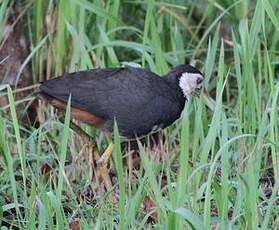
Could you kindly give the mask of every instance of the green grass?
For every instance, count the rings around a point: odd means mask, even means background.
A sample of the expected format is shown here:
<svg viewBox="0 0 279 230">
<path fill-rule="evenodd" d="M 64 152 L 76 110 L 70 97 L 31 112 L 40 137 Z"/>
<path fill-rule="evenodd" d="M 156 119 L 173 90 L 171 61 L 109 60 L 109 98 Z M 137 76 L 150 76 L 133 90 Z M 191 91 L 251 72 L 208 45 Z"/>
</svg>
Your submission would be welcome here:
<svg viewBox="0 0 279 230">
<path fill-rule="evenodd" d="M 165 140 L 157 157 L 149 145 L 139 144 L 141 161 L 137 169 L 128 164 L 123 164 L 121 156 L 127 154 L 121 151 L 117 125 L 114 132 L 116 148 L 113 160 L 114 182 L 113 191 L 99 193 L 96 184 L 92 184 L 92 197 L 87 202 L 82 194 L 92 180 L 92 156 L 83 149 L 84 142 L 69 129 L 70 111 L 69 101 L 64 125 L 58 121 L 55 111 L 42 102 L 38 108 L 40 126 L 26 126 L 20 117 L 28 104 L 17 100 L 11 88 L 6 86 L 0 87 L 0 97 L 6 96 L 9 104 L 8 110 L 0 110 L 0 226 L 17 227 L 21 229 L 69 229 L 74 221 L 78 221 L 82 229 L 144 229 L 153 227 L 157 229 L 209 229 L 215 226 L 222 229 L 278 229 L 279 171 L 279 129 L 278 104 L 279 84 L 274 72 L 275 66 L 278 62 L 279 32 L 278 0 L 216 1 L 151 1 L 43 0 L 27 1 L 0 1 L 0 27 L 2 40 L 5 23 L 13 5 L 23 10 L 21 23 L 30 48 L 16 76 L 21 77 L 26 65 L 30 70 L 34 84 L 66 72 L 97 67 L 113 67 L 125 64 L 140 65 L 162 75 L 173 66 L 187 62 L 195 63 L 205 76 L 204 89 L 200 96 L 187 101 L 181 119 L 164 131 Z M 98 142 L 103 149 L 109 142 L 97 131 L 87 126 L 82 125 Z M 108 202 L 109 192 L 118 191 L 120 202 L 113 206 Z M 144 210 L 146 196 L 151 199 L 157 215 L 154 222 L 154 210 Z M 22 109 L 15 108 L 19 102 Z M 127 157 L 127 162 L 133 160 Z"/>
</svg>

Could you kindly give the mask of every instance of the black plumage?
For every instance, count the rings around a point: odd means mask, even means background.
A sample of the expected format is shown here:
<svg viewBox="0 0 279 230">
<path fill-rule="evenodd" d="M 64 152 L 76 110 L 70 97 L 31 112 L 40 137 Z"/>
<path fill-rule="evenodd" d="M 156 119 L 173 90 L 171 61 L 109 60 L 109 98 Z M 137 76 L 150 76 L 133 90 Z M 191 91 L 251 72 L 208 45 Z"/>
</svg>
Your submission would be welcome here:
<svg viewBox="0 0 279 230">
<path fill-rule="evenodd" d="M 50 80 L 43 83 L 40 87 L 41 93 L 56 99 L 66 104 L 71 93 L 71 103 L 72 107 L 88 112 L 104 120 L 104 124 L 101 129 L 112 133 L 114 120 L 116 119 L 119 129 L 120 134 L 123 138 L 130 139 L 143 136 L 162 128 L 167 127 L 179 118 L 184 106 L 186 99 L 178 83 L 182 73 L 190 70 L 194 73 L 201 73 L 193 67 L 184 65 L 176 68 L 165 76 L 161 77 L 147 70 L 139 68 L 129 67 L 109 69 L 95 69 L 67 74 Z"/>
</svg>

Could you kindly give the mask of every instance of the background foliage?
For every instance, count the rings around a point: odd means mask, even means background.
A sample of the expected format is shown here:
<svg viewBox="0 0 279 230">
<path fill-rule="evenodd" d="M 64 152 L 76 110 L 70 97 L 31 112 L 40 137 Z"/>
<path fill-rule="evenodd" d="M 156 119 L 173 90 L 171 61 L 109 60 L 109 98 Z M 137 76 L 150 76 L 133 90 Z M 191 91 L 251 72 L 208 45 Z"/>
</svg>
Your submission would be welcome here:
<svg viewBox="0 0 279 230">
<path fill-rule="evenodd" d="M 1 95 L 7 97 L 7 105 L 3 107 L 0 116 L 0 222 L 2 226 L 24 229 L 85 228 L 127 228 L 136 229 L 152 227 L 158 228 L 199 229 L 218 227 L 222 229 L 268 229 L 278 228 L 279 129 L 278 116 L 278 96 L 279 90 L 277 73 L 279 37 L 279 12 L 277 0 L 172 1 L 68 0 L 33 0 L 17 1 L 1 0 L 0 5 L 0 35 L 2 52 L 12 38 L 5 29 L 11 17 L 15 18 L 26 41 L 26 54 L 15 74 L 1 72 L 2 76 L 13 77 L 19 81 L 18 88 L 28 81 L 22 76 L 29 76 L 31 85 L 66 72 L 99 67 L 112 67 L 124 65 L 139 65 L 162 75 L 173 66 L 184 63 L 193 63 L 205 73 L 204 90 L 199 98 L 194 98 L 187 103 L 182 118 L 171 127 L 164 131 L 165 140 L 159 153 L 146 146 L 140 146 L 141 163 L 138 170 L 121 164 L 120 148 L 116 151 L 115 163 L 119 177 L 115 179 L 114 190 L 120 189 L 119 205 L 112 206 L 107 201 L 108 193 L 99 194 L 92 184 L 92 196 L 84 195 L 84 190 L 90 183 L 92 172 L 92 162 L 89 154 L 82 154 L 83 141 L 68 129 L 69 116 L 67 112 L 65 125 L 56 120 L 53 109 L 42 103 L 37 109 L 40 125 L 26 125 L 21 118 L 31 104 L 29 95 L 19 98 L 15 96 L 17 81 L 13 81 L 12 88 L 1 85 Z M 102 134 L 83 126 L 89 132 L 96 137 L 101 146 L 105 147 L 107 143 Z M 0 61 L 2 70 L 7 66 L 5 56 Z M 148 201 L 153 208 L 146 208 Z"/>
</svg>

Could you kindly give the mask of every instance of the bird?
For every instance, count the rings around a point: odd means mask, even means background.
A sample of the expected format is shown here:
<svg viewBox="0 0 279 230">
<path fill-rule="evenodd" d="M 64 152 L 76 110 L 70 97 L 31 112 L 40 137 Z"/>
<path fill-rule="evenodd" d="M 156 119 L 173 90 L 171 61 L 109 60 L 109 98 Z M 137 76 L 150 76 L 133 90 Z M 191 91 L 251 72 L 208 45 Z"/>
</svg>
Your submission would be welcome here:
<svg viewBox="0 0 279 230">
<path fill-rule="evenodd" d="M 203 78 L 203 74 L 196 68 L 190 65 L 184 65 L 176 66 L 163 76 L 160 76 L 155 73 L 143 68 L 129 66 L 116 68 L 100 68 L 70 73 L 48 80 L 42 83 L 39 88 L 39 93 L 40 97 L 59 110 L 65 111 L 69 97 L 71 96 L 71 116 L 76 119 L 100 130 L 106 134 L 109 138 L 113 138 L 113 132 L 114 122 L 116 122 L 118 127 L 121 140 L 126 141 L 134 140 L 159 131 L 169 126 L 179 118 L 184 108 L 185 103 L 192 95 L 196 95 L 202 88 Z M 107 163 L 114 150 L 114 145 L 111 143 L 108 148 L 103 154 L 98 161 L 100 165 L 101 175 L 107 187 L 111 187 L 107 169 Z M 94 142 L 93 146 L 97 147 Z"/>
</svg>

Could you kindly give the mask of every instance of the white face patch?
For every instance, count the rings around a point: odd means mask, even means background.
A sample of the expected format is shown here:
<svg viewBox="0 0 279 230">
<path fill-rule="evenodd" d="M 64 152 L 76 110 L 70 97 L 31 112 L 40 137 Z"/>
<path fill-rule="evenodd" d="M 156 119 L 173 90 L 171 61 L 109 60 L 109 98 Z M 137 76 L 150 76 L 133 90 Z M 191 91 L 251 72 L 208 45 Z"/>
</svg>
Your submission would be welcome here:
<svg viewBox="0 0 279 230">
<path fill-rule="evenodd" d="M 202 87 L 203 76 L 201 74 L 197 73 L 189 73 L 185 72 L 187 73 L 183 73 L 179 81 L 179 85 L 182 90 L 185 97 L 187 98 L 195 92 L 201 89 Z"/>
</svg>

